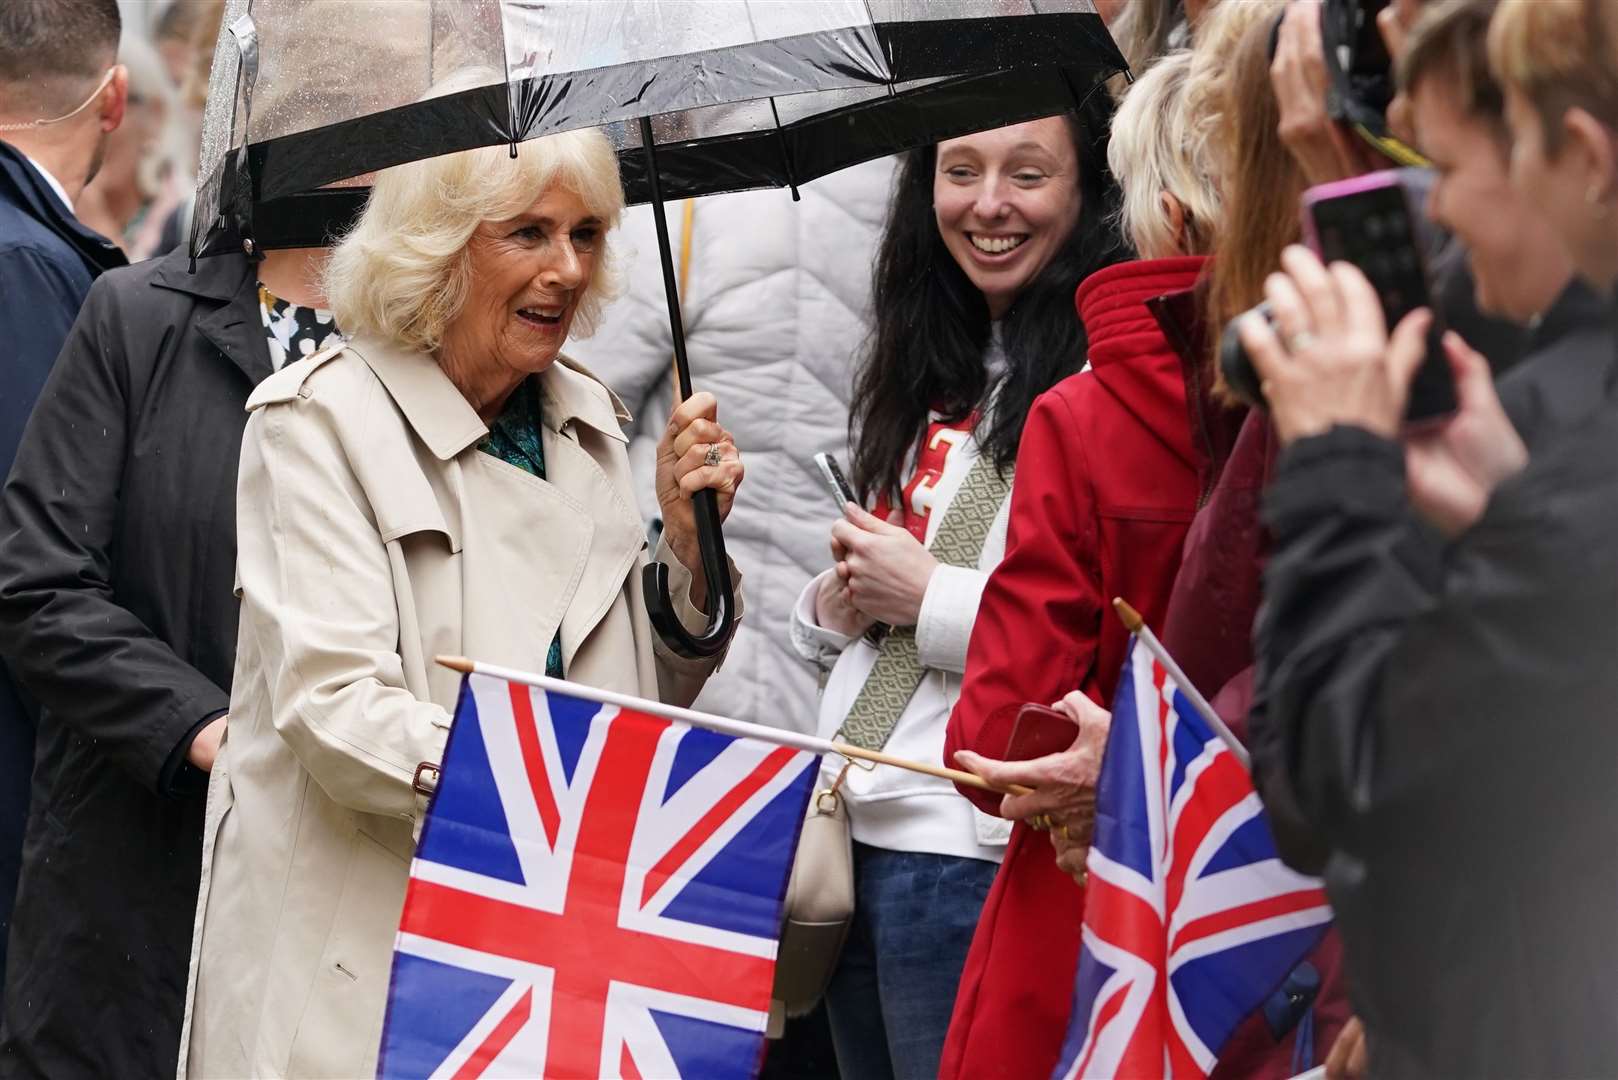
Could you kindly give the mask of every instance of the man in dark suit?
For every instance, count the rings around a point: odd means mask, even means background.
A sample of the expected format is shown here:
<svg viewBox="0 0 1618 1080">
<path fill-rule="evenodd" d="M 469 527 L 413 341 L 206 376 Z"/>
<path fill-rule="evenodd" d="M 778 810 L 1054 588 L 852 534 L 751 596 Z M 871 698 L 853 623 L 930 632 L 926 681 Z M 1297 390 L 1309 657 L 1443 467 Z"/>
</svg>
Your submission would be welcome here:
<svg viewBox="0 0 1618 1080">
<path fill-rule="evenodd" d="M 0 478 L 9 472 L 28 417 L 94 278 L 105 270 L 126 264 L 122 253 L 114 244 L 78 223 L 72 205 L 100 164 L 106 138 L 123 120 L 128 75 L 116 62 L 121 25 L 116 0 L 5 0 L 0 5 Z M 34 724 L 7 671 L 0 667 L 0 965 L 4 952 L 17 881 L 34 757 Z"/>
</svg>

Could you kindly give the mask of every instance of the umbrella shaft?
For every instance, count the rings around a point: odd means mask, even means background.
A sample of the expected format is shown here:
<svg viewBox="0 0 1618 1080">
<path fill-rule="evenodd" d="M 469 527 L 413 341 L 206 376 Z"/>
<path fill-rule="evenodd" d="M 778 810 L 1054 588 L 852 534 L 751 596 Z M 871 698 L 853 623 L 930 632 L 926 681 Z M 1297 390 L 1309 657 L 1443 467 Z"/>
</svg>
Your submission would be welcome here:
<svg viewBox="0 0 1618 1080">
<path fill-rule="evenodd" d="M 670 325 L 679 395 L 682 401 L 689 398 L 693 390 L 685 343 L 681 305 L 659 177 L 652 124 L 648 116 L 639 119 L 640 132 L 646 159 L 647 177 L 658 244 Z"/>
</svg>

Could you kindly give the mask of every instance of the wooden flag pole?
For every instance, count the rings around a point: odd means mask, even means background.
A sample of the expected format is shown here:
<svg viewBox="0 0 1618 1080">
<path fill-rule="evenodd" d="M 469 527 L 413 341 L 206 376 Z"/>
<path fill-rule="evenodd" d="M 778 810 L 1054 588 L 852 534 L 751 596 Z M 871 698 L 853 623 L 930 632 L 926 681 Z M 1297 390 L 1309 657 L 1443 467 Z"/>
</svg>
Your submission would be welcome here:
<svg viewBox="0 0 1618 1080">
<path fill-rule="evenodd" d="M 829 753 L 895 767 L 948 780 L 958 784 L 1001 794 L 1027 795 L 1033 790 L 1016 783 L 1002 788 L 970 772 L 911 760 L 839 742 L 680 708 L 514 669 L 490 665 L 456 656 L 437 656 L 435 661 L 442 666 L 466 674 L 483 674 L 513 682 L 548 689 L 602 703 L 639 710 L 727 734 L 756 738 L 767 742 L 820 754 Z"/>
<path fill-rule="evenodd" d="M 1247 771 L 1251 772 L 1250 756 L 1244 746 L 1185 675 L 1137 611 L 1121 598 L 1114 598 L 1113 607 L 1126 628 L 1140 640 L 1164 668 L 1180 690 Z"/>
<path fill-rule="evenodd" d="M 972 773 L 943 766 L 937 766 L 897 757 L 881 752 L 834 741 L 829 744 L 834 752 L 843 756 L 896 767 L 948 780 L 982 790 L 1004 794 L 1023 795 L 1032 793 L 1032 789 L 1020 784 L 1010 784 L 1003 788 L 993 784 Z"/>
</svg>

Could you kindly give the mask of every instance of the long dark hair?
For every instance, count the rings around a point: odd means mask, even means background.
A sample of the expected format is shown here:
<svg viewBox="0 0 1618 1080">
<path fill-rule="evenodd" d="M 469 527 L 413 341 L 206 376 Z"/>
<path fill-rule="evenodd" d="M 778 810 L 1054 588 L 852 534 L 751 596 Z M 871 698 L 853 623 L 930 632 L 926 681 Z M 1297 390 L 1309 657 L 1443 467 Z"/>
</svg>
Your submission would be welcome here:
<svg viewBox="0 0 1618 1080">
<path fill-rule="evenodd" d="M 936 224 L 932 196 L 938 149 L 932 146 L 909 152 L 899 170 L 874 271 L 873 302 L 875 325 L 856 374 L 849 426 L 854 486 L 861 498 L 899 490 L 904 459 L 925 431 L 929 409 L 937 409 L 954 423 L 984 404 L 991 388 L 984 362 L 991 322 L 987 302 L 947 250 Z M 1113 104 L 1106 92 L 1095 91 L 1068 118 L 1077 153 L 1081 207 L 1074 229 L 1039 275 L 1022 290 L 1001 321 L 1001 342 L 1007 363 L 994 407 L 977 439 L 1002 471 L 1014 460 L 1027 413 L 1035 397 L 1083 366 L 1087 352 L 1087 336 L 1074 308 L 1074 290 L 1088 274 L 1129 256 L 1114 223 L 1120 193 L 1107 165 L 1107 144 Z"/>
</svg>

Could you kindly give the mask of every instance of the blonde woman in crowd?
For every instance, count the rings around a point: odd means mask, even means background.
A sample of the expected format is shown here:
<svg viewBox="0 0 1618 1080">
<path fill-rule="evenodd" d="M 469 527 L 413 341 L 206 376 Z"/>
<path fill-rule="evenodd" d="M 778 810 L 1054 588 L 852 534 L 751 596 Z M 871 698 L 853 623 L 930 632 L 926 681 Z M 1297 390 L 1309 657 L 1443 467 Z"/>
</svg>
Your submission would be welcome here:
<svg viewBox="0 0 1618 1080">
<path fill-rule="evenodd" d="M 560 352 L 572 332 L 588 333 L 615 283 L 607 237 L 624 204 L 614 151 L 601 133 L 581 130 L 519 144 L 515 160 L 504 145 L 428 159 L 379 172 L 362 218 L 332 252 L 325 292 L 349 342 L 285 367 L 251 397 L 238 499 L 241 624 L 228 733 L 210 788 L 187 1060 L 190 1076 L 356 1076 L 374 1073 L 395 934 L 425 798 L 412 781 L 442 756 L 460 676 L 431 662 L 435 654 L 458 653 L 685 706 L 718 662 L 678 658 L 650 627 L 639 582 L 649 557 L 667 565 L 680 619 L 700 633 L 708 585 L 701 574 L 690 494 L 711 487 L 727 514 L 744 469 L 707 393 L 682 402 L 662 434 L 657 481 L 666 529 L 658 552 L 646 553 L 615 396 Z"/>
</svg>

